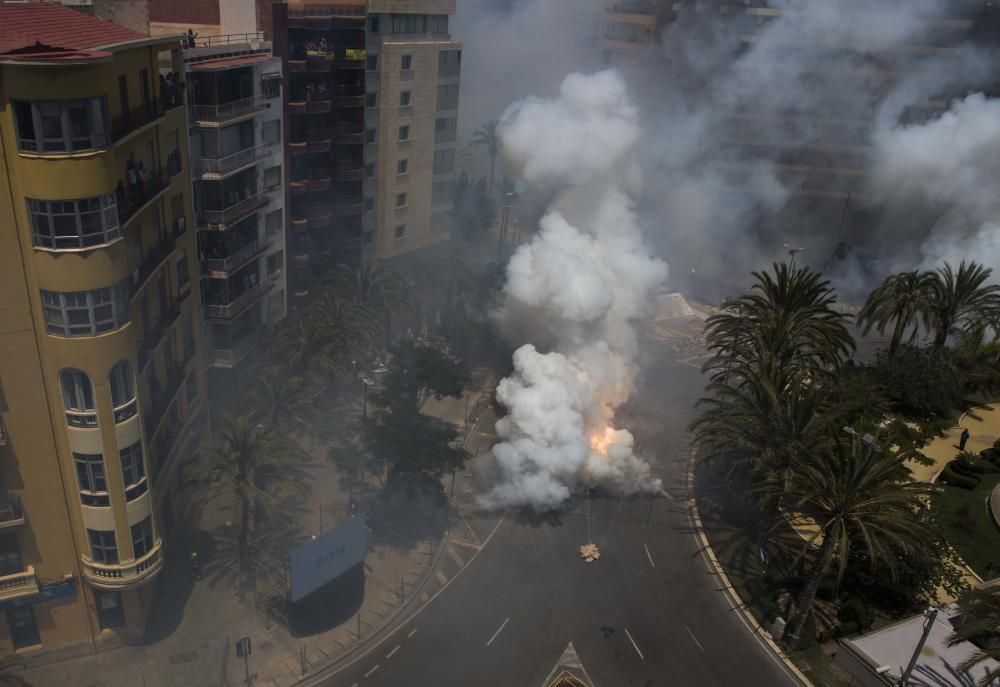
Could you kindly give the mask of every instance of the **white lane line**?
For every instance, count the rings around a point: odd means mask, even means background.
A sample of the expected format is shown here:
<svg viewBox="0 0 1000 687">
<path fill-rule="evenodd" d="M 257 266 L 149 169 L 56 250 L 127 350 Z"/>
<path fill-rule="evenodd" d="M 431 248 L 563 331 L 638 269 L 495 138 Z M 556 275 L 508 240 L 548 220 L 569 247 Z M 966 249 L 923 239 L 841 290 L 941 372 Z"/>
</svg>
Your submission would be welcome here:
<svg viewBox="0 0 1000 687">
<path fill-rule="evenodd" d="M 407 638 L 411 638 L 417 633 L 418 629 L 418 628 L 415 627 L 408 633 Z"/>
<path fill-rule="evenodd" d="M 625 628 L 625 632 L 627 636 L 638 655 L 639 655 L 640 659 L 644 660 L 644 656 L 635 641 L 631 634 L 627 628 Z"/>
<path fill-rule="evenodd" d="M 648 559 L 652 567 L 655 568 L 655 564 L 652 559 L 650 551 L 646 543 L 643 543 L 644 548 Z"/>
<path fill-rule="evenodd" d="M 703 653 L 706 651 L 689 627 L 685 623 L 685 627 L 689 635 L 701 651 Z"/>
<path fill-rule="evenodd" d="M 511 618 L 507 617 L 486 644 L 487 647 L 491 645 L 503 630 L 508 623 Z"/>
<path fill-rule="evenodd" d="M 366 679 L 376 672 L 380 667 L 380 664 L 377 664 L 367 672 L 364 674 L 364 678 L 366 678 Z"/>
<path fill-rule="evenodd" d="M 396 645 L 386 656 L 386 659 L 391 659 L 392 656 L 400 649 L 400 645 Z"/>
</svg>

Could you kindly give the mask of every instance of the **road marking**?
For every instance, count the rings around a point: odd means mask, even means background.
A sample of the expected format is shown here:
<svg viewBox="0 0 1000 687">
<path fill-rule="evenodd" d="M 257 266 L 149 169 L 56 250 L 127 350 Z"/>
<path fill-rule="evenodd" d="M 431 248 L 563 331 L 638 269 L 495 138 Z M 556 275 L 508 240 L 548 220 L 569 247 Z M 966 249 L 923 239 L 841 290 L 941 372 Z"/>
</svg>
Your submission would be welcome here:
<svg viewBox="0 0 1000 687">
<path fill-rule="evenodd" d="M 486 644 L 487 647 L 491 645 L 503 630 L 508 623 L 511 618 L 507 617 Z"/>
<path fill-rule="evenodd" d="M 364 678 L 368 678 L 373 674 L 380 668 L 380 664 L 377 664 L 367 672 L 364 674 Z"/>
<path fill-rule="evenodd" d="M 625 632 L 627 636 L 638 655 L 639 655 L 640 659 L 644 660 L 644 656 L 635 641 L 631 634 L 627 628 L 625 628 Z"/>
<path fill-rule="evenodd" d="M 390 659 L 400 648 L 400 645 L 396 645 L 386 656 L 386 659 Z"/>
<path fill-rule="evenodd" d="M 689 635 L 701 651 L 704 653 L 705 651 L 704 647 L 703 647 L 689 627 L 685 623 L 685 627 Z"/>
<path fill-rule="evenodd" d="M 646 543 L 644 541 L 643 545 L 646 554 L 651 566 L 655 569 L 655 564 L 652 559 L 650 551 Z"/>
<path fill-rule="evenodd" d="M 417 633 L 418 629 L 418 628 L 415 627 L 408 633 L 407 638 L 411 638 Z"/>
</svg>

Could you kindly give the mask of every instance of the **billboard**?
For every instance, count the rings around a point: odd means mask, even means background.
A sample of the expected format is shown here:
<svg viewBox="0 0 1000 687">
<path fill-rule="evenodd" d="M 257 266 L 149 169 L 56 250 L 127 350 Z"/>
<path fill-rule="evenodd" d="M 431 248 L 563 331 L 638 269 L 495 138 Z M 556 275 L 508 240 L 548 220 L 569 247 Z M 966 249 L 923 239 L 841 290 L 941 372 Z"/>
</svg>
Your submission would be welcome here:
<svg viewBox="0 0 1000 687">
<path fill-rule="evenodd" d="M 294 603 L 321 587 L 356 565 L 364 562 L 366 531 L 364 514 L 360 514 L 343 524 L 306 543 L 290 554 L 290 570 L 291 582 L 290 601 Z"/>
</svg>

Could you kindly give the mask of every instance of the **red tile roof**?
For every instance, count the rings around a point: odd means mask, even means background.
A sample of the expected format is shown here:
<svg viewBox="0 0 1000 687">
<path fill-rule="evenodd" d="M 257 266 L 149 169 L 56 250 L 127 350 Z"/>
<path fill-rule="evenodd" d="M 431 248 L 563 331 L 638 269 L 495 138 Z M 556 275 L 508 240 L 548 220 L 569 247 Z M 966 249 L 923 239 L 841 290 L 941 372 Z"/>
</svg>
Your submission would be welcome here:
<svg viewBox="0 0 1000 687">
<path fill-rule="evenodd" d="M 62 57 L 98 56 L 93 49 L 129 41 L 145 39 L 145 35 L 52 2 L 6 2 L 0 0 L 0 58 L 33 58 L 58 59 Z"/>
</svg>

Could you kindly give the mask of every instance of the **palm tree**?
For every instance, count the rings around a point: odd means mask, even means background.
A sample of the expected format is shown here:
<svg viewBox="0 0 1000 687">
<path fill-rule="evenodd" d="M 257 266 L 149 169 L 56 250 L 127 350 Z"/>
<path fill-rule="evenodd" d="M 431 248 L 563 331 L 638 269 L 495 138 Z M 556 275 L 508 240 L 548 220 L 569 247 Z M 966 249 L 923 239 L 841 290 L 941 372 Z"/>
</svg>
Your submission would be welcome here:
<svg viewBox="0 0 1000 687">
<path fill-rule="evenodd" d="M 470 145 L 474 147 L 484 146 L 490 159 L 489 193 L 492 193 L 494 184 L 495 169 L 495 165 L 499 152 L 499 147 L 500 139 L 498 133 L 498 129 L 499 121 L 494 118 L 482 124 L 474 134 Z"/>
<path fill-rule="evenodd" d="M 950 353 L 950 357 L 958 374 L 963 392 L 969 394 L 994 392 L 1000 385 L 1000 341 L 988 335 L 988 326 L 980 322 L 972 324 L 958 336 L 954 349 Z"/>
<path fill-rule="evenodd" d="M 808 454 L 807 458 L 794 464 L 792 478 L 783 484 L 771 483 L 763 486 L 762 490 L 772 492 L 766 497 L 779 499 L 788 510 L 811 518 L 819 527 L 802 553 L 821 539 L 816 557 L 796 603 L 797 616 L 790 629 L 790 642 L 795 643 L 811 611 L 820 582 L 836 561 L 838 582 L 842 579 L 852 551 L 859 551 L 866 555 L 871 566 L 885 568 L 893 580 L 897 578 L 898 560 L 919 551 L 931 534 L 915 515 L 925 506 L 922 499 L 930 493 L 931 486 L 908 480 L 902 463 L 908 456 L 907 450 L 894 454 L 854 439 L 850 442 L 834 441 L 825 449 Z"/>
<path fill-rule="evenodd" d="M 1000 587 L 994 585 L 990 587 L 983 586 L 969 591 L 960 600 L 960 606 L 965 615 L 964 621 L 955 631 L 949 640 L 950 645 L 962 642 L 975 642 L 977 650 L 958 667 L 963 672 L 971 671 L 974 667 L 990 659 L 1000 663 Z M 986 668 L 984 675 L 977 681 L 977 687 L 987 687 L 1000 677 L 1000 668 Z"/>
<path fill-rule="evenodd" d="M 308 382 L 317 381 L 322 378 L 339 377 L 347 372 L 342 360 L 335 356 L 331 346 L 333 342 L 329 328 L 321 318 L 314 316 L 314 311 L 310 310 L 300 316 L 285 338 L 282 352 L 295 374 Z"/>
<path fill-rule="evenodd" d="M 948 338 L 977 321 L 995 319 L 1000 308 L 1000 285 L 986 285 L 992 274 L 992 269 L 973 262 L 962 261 L 956 273 L 948 262 L 935 272 L 931 288 L 931 294 L 927 315 L 927 325 L 934 333 L 933 345 L 939 348 L 944 346 Z"/>
<path fill-rule="evenodd" d="M 847 316 L 835 310 L 836 297 L 828 281 L 807 267 L 796 268 L 786 263 L 774 263 L 773 272 L 753 272 L 756 282 L 750 292 L 724 302 L 719 312 L 706 320 L 706 341 L 713 358 L 704 366 L 717 380 L 740 379 L 755 371 L 768 376 L 780 391 L 783 381 L 796 377 L 829 376 L 854 349 L 854 342 L 846 326 Z"/>
<path fill-rule="evenodd" d="M 255 418 L 269 428 L 282 434 L 287 434 L 294 429 L 308 427 L 307 417 L 311 406 L 308 387 L 302 379 L 292 374 L 287 367 L 276 365 L 266 368 L 257 380 L 249 395 L 248 404 Z"/>
<path fill-rule="evenodd" d="M 410 287 L 400 275 L 377 260 L 369 260 L 356 270 L 342 265 L 334 274 L 334 283 L 342 293 L 359 305 L 363 305 L 380 314 L 384 319 L 384 333 L 387 343 L 390 337 L 392 317 L 401 312 L 412 310 L 413 304 L 410 298 Z"/>
<path fill-rule="evenodd" d="M 907 329 L 917 322 L 918 317 L 926 315 L 931 297 L 934 279 L 934 275 L 928 272 L 912 271 L 889 275 L 870 295 L 857 317 L 857 322 L 866 336 L 873 327 L 883 336 L 890 323 L 894 323 L 888 350 L 888 356 L 894 355 Z M 916 335 L 918 329 L 914 326 L 907 341 L 912 342 Z"/>
<path fill-rule="evenodd" d="M 270 428 L 258 423 L 254 417 L 244 416 L 225 416 L 220 446 L 209 448 L 202 468 L 210 475 L 220 475 L 224 478 L 223 487 L 232 501 L 236 529 L 237 551 L 241 565 L 248 561 L 250 535 L 256 521 L 272 512 L 284 494 L 295 487 L 301 487 L 288 468 L 291 459 L 297 452 L 291 444 Z M 209 480 L 206 489 L 217 490 L 213 480 Z"/>
<path fill-rule="evenodd" d="M 379 328 L 376 316 L 371 307 L 347 298 L 334 289 L 327 289 L 316 303 L 315 315 L 320 318 L 329 331 L 332 347 L 345 359 L 354 359 L 370 350 L 378 338 Z"/>
</svg>

